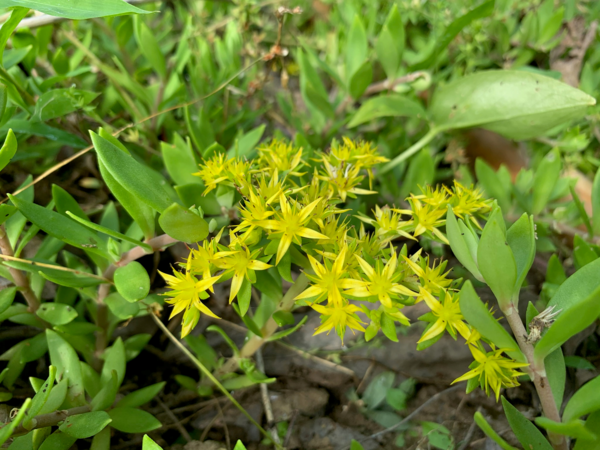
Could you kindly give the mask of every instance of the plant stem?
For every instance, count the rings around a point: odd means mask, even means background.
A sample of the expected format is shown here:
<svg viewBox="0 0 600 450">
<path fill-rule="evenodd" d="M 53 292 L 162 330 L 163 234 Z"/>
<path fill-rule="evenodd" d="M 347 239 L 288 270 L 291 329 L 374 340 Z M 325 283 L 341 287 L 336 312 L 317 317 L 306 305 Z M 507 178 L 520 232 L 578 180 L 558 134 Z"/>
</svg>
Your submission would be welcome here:
<svg viewBox="0 0 600 450">
<path fill-rule="evenodd" d="M 561 417 L 547 377 L 543 361 L 536 363 L 534 356 L 534 346 L 526 341 L 527 333 L 525 327 L 519 315 L 515 304 L 513 302 L 503 311 L 518 343 L 521 350 L 525 355 L 530 365 L 525 369 L 528 373 L 533 381 L 541 403 L 543 412 L 546 417 L 556 422 L 561 422 Z M 548 432 L 549 439 L 552 445 L 555 450 L 568 450 L 568 445 L 565 437 L 554 433 Z"/>
<path fill-rule="evenodd" d="M 122 255 L 119 261 L 109 265 L 103 274 L 103 278 L 112 281 L 116 269 L 126 265 L 130 262 L 136 260 L 145 255 L 153 253 L 179 241 L 164 233 L 163 235 L 153 238 L 145 242 L 148 247 L 142 247 L 138 246 L 130 250 Z M 96 319 L 96 324 L 100 329 L 96 332 L 95 359 L 95 368 L 100 369 L 102 363 L 101 356 L 106 348 L 108 341 L 108 312 L 107 307 L 104 301 L 110 292 L 110 284 L 100 284 L 98 291 L 98 295 L 96 301 L 97 308 Z"/>
<path fill-rule="evenodd" d="M 30 286 L 29 280 L 28 279 L 21 270 L 9 267 L 9 271 L 16 285 L 22 293 L 29 307 L 29 312 L 34 312 L 39 308 L 40 303 Z M 13 249 L 5 230 L 4 223 L 0 227 L 0 250 L 4 256 L 14 257 Z"/>
<path fill-rule="evenodd" d="M 421 139 L 414 144 L 391 161 L 382 167 L 378 172 L 378 174 L 383 174 L 391 170 L 418 152 L 422 148 L 426 145 L 433 140 L 433 139 L 441 130 L 435 127 L 433 127 Z"/>
<path fill-rule="evenodd" d="M 158 326 L 177 347 L 198 367 L 203 374 L 207 376 L 214 385 L 241 411 L 252 424 L 256 426 L 263 435 L 268 439 L 273 440 L 271 435 L 258 424 L 254 419 L 224 387 L 206 367 L 181 343 L 169 330 L 156 315 L 154 312 L 150 311 L 150 315 Z"/>
<path fill-rule="evenodd" d="M 235 371 L 238 366 L 239 359 L 248 358 L 254 355 L 262 346 L 267 340 L 271 336 L 275 333 L 279 326 L 271 316 L 261 330 L 263 337 L 253 335 L 244 345 L 240 351 L 239 357 L 234 356 L 227 361 L 215 374 L 219 376 Z M 305 274 L 301 273 L 279 303 L 276 311 L 287 311 L 291 310 L 294 304 L 294 300 L 299 294 L 305 290 L 308 285 L 309 281 Z"/>
<path fill-rule="evenodd" d="M 56 425 L 64 420 L 68 417 L 85 413 L 90 412 L 91 408 L 89 405 L 76 407 L 68 410 L 60 410 L 47 414 L 36 416 L 33 421 L 34 425 L 32 429 L 38 429 Z M 10 436 L 15 437 L 25 434 L 31 431 L 23 427 L 23 425 L 18 425 Z"/>
</svg>

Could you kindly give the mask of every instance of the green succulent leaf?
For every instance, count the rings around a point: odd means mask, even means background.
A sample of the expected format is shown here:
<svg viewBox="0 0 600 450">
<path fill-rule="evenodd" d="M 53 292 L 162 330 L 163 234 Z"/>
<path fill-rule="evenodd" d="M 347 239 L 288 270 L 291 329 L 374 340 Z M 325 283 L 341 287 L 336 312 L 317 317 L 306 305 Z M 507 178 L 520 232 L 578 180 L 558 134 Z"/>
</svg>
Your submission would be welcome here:
<svg viewBox="0 0 600 450">
<path fill-rule="evenodd" d="M 502 402 L 505 414 L 510 426 L 518 440 L 524 448 L 534 450 L 552 450 L 552 447 L 548 441 L 532 422 L 530 421 L 519 411 L 502 396 Z"/>
</svg>

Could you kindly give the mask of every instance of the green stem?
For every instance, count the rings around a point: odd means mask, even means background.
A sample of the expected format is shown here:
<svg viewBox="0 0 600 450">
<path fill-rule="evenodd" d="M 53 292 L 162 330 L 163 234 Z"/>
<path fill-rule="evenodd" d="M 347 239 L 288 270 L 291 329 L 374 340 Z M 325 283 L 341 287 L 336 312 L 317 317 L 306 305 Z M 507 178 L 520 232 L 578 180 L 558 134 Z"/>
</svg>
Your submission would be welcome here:
<svg viewBox="0 0 600 450">
<path fill-rule="evenodd" d="M 433 140 L 433 139 L 441 130 L 435 127 L 434 127 L 418 141 L 391 161 L 382 167 L 378 172 L 379 174 L 383 174 L 391 170 L 418 152 L 422 148 L 426 145 Z"/>
<path fill-rule="evenodd" d="M 222 392 L 248 419 L 252 424 L 256 426 L 263 435 L 270 440 L 273 441 L 273 437 L 254 420 L 254 419 L 224 387 L 214 375 L 188 350 L 169 330 L 155 314 L 150 311 L 150 315 L 159 327 L 167 336 L 201 371 Z M 277 449 L 281 449 L 280 445 Z"/>
</svg>

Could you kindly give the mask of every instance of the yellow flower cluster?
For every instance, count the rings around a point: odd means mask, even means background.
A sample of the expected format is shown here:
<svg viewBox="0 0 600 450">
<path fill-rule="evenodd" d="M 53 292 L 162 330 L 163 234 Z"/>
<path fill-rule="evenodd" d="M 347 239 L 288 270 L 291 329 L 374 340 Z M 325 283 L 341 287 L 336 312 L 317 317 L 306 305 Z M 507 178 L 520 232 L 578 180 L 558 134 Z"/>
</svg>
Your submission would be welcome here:
<svg viewBox="0 0 600 450">
<path fill-rule="evenodd" d="M 183 311 L 182 337 L 188 334 L 197 323 L 201 313 L 216 317 L 203 302 L 215 284 L 231 279 L 229 301 L 236 299 L 242 315 L 248 310 L 252 286 L 257 280 L 255 271 L 271 270 L 275 276 L 290 272 L 292 263 L 301 268 L 309 281 L 308 287 L 295 298 L 298 305 L 308 305 L 321 315 L 321 323 L 314 334 L 335 330 L 342 340 L 347 330 L 364 332 L 367 340 L 372 339 L 380 330 L 392 340 L 396 340 L 396 322 L 408 326 L 410 321 L 400 310 L 423 300 L 432 311 L 419 319 L 429 323 L 418 343 L 422 349 L 438 340 L 446 330 L 455 340 L 459 334 L 468 342 L 479 366 L 464 377 L 482 376 L 482 385 L 497 391 L 497 386 L 515 386 L 518 366 L 501 362 L 500 350 L 494 350 L 489 358 L 482 349 L 481 336 L 466 323 L 461 313 L 456 282 L 449 278 L 445 262 L 437 263 L 418 252 L 408 257 L 406 245 L 399 249 L 393 243 L 401 238 L 415 240 L 419 235 L 447 243 L 443 230 L 448 205 L 460 217 L 469 219 L 478 227 L 477 217 L 483 217 L 490 209 L 490 204 L 479 191 L 456 182 L 452 188 L 425 188 L 420 195 L 410 195 L 405 209 L 375 206 L 374 218 L 342 208 L 348 198 L 377 193 L 371 190 L 372 170 L 376 164 L 387 161 L 370 144 L 344 139 L 342 143 L 334 143 L 328 152 L 306 152 L 292 144 L 276 140 L 258 148 L 258 157 L 248 161 L 218 153 L 204 161 L 197 174 L 205 185 L 204 195 L 227 192 L 239 199 L 234 215 L 237 219 L 226 234 L 223 230 L 191 251 L 182 271 L 163 275 L 171 291 L 166 294 L 174 306 L 171 317 Z M 367 232 L 364 224 L 372 225 L 374 232 Z"/>
</svg>

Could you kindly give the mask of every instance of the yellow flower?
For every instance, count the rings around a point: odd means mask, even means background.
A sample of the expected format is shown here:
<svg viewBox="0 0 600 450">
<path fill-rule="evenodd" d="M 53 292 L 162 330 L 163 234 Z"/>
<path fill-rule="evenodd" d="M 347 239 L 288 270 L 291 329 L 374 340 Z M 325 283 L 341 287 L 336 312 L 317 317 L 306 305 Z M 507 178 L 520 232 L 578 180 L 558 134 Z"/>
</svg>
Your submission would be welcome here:
<svg viewBox="0 0 600 450">
<path fill-rule="evenodd" d="M 241 239 L 243 241 L 255 228 L 260 226 L 262 222 L 274 214 L 274 211 L 269 208 L 269 202 L 258 195 L 254 192 L 253 188 L 249 188 L 249 197 L 239 209 L 243 221 L 232 231 L 235 233 L 242 230 L 246 230 Z"/>
<path fill-rule="evenodd" d="M 281 172 L 292 171 L 290 174 L 296 176 L 302 176 L 303 174 L 293 170 L 300 165 L 301 167 L 303 149 L 294 147 L 292 143 L 286 143 L 277 139 L 273 139 L 270 143 L 259 148 L 258 151 L 259 157 L 258 162 L 261 167 L 264 167 Z"/>
<path fill-rule="evenodd" d="M 326 295 L 329 305 L 342 306 L 344 300 L 340 290 L 355 287 L 361 284 L 361 281 L 345 278 L 344 263 L 348 248 L 345 246 L 332 264 L 321 264 L 312 256 L 308 255 L 309 260 L 316 275 L 305 275 L 314 283 L 294 299 L 297 300 Z M 318 297 L 316 302 L 321 301 Z"/>
<path fill-rule="evenodd" d="M 256 259 L 257 252 L 250 254 L 249 248 L 244 248 L 230 252 L 223 252 L 224 257 L 220 259 L 221 253 L 217 253 L 214 257 L 219 258 L 215 262 L 215 266 L 226 270 L 222 275 L 228 275 L 233 273 L 232 282 L 230 291 L 229 302 L 231 303 L 241 288 L 244 278 L 248 279 L 252 283 L 256 282 L 255 270 L 265 270 L 272 266 Z"/>
<path fill-rule="evenodd" d="M 339 166 L 335 166 L 330 163 L 325 156 L 322 157 L 323 165 L 325 169 L 325 174 L 319 176 L 319 179 L 326 181 L 330 186 L 331 190 L 330 197 L 336 191 L 342 201 L 345 201 L 347 196 L 355 197 L 356 194 L 361 195 L 375 194 L 377 192 L 356 187 L 365 178 L 359 174 L 361 168 L 360 165 L 354 165 L 350 163 L 343 162 Z"/>
<path fill-rule="evenodd" d="M 321 314 L 322 325 L 317 328 L 314 334 L 315 335 L 325 332 L 329 333 L 334 328 L 342 340 L 342 344 L 346 328 L 349 327 L 353 330 L 366 331 L 360 323 L 363 323 L 355 313 L 361 310 L 355 305 L 349 303 L 345 305 L 340 305 L 326 306 L 315 304 L 311 305 L 313 309 Z"/>
<path fill-rule="evenodd" d="M 455 180 L 453 189 L 451 192 L 446 186 L 446 190 L 451 194 L 450 203 L 455 214 L 457 216 L 464 219 L 465 214 L 466 215 L 470 216 L 475 224 L 479 226 L 473 215 L 480 213 L 489 211 L 491 208 L 491 201 L 483 198 L 483 194 L 480 189 L 468 188 L 465 187 Z"/>
<path fill-rule="evenodd" d="M 400 235 L 409 239 L 414 239 L 407 231 L 411 223 L 411 222 L 401 220 L 401 210 L 390 209 L 388 205 L 381 208 L 376 205 L 374 213 L 375 219 L 373 219 L 360 215 L 356 216 L 358 219 L 375 227 L 375 236 L 381 239 L 383 245 L 385 245 Z M 412 214 L 409 210 L 408 214 Z"/>
<path fill-rule="evenodd" d="M 426 186 L 425 191 L 421 187 L 422 194 L 414 197 L 429 205 L 438 209 L 446 209 L 449 200 L 447 190 L 448 189 L 444 187 L 443 189 L 438 187 L 434 189 L 430 186 Z"/>
<path fill-rule="evenodd" d="M 159 272 L 166 282 L 168 287 L 172 292 L 165 293 L 163 296 L 172 297 L 165 302 L 174 305 L 169 319 L 185 310 L 184 319 L 182 326 L 182 337 L 188 334 L 198 321 L 199 313 L 193 312 L 189 312 L 191 308 L 215 318 L 219 318 L 207 306 L 202 303 L 201 299 L 206 299 L 208 296 L 205 291 L 211 288 L 214 283 L 221 277 L 219 276 L 206 278 L 199 280 L 187 270 L 185 274 L 178 271 L 173 271 L 175 276 Z M 187 269 L 191 264 L 191 256 L 188 260 Z"/>
<path fill-rule="evenodd" d="M 397 297 L 398 295 L 413 296 L 417 296 L 417 294 L 406 287 L 397 282 L 402 274 L 396 273 L 397 265 L 397 255 L 392 246 L 390 259 L 384 267 L 379 261 L 374 268 L 367 262 L 358 255 L 355 256 L 361 268 L 368 278 L 368 281 L 364 281 L 362 286 L 348 290 L 346 294 L 358 297 L 364 297 L 377 296 L 382 305 L 387 308 L 394 308 L 392 297 Z"/>
<path fill-rule="evenodd" d="M 343 145 L 335 146 L 331 148 L 331 155 L 340 162 L 348 162 L 366 169 L 368 173 L 370 183 L 371 183 L 373 175 L 371 168 L 376 164 L 389 161 L 388 159 L 378 154 L 376 147 L 371 147 L 371 144 L 363 141 L 355 142 L 344 136 L 343 141 Z"/>
<path fill-rule="evenodd" d="M 496 401 L 498 401 L 501 387 L 515 387 L 519 385 L 518 381 L 518 377 L 525 374 L 514 369 L 516 369 L 527 366 L 527 363 L 520 363 L 516 361 L 502 356 L 502 353 L 511 349 L 497 349 L 491 344 L 492 351 L 488 352 L 483 351 L 482 347 L 479 348 L 473 345 L 468 345 L 475 360 L 471 367 L 475 365 L 470 371 L 452 382 L 454 383 L 471 379 L 477 377 L 482 388 L 488 396 L 490 386 L 495 393 Z"/>
<path fill-rule="evenodd" d="M 394 209 L 395 212 L 412 214 L 413 218 L 412 222 L 412 226 L 414 229 L 414 236 L 416 237 L 427 232 L 431 233 L 443 242 L 449 245 L 448 241 L 438 228 L 439 227 L 444 225 L 445 221 L 446 209 L 440 208 L 427 204 L 425 204 L 415 196 L 411 196 L 408 200 L 411 205 L 411 210 L 398 210 Z"/>
<path fill-rule="evenodd" d="M 204 183 L 206 188 L 202 195 L 205 195 L 217 187 L 217 184 L 228 179 L 226 172 L 228 164 L 225 153 L 214 154 L 209 160 L 205 160 L 204 164 L 201 164 L 199 172 L 194 173 L 193 175 L 200 177 Z"/>
<path fill-rule="evenodd" d="M 435 294 L 442 290 L 446 289 L 453 281 L 447 278 L 447 276 L 450 272 L 450 270 L 444 273 L 443 272 L 448 261 L 440 262 L 436 267 L 435 262 L 430 268 L 429 263 L 429 257 L 421 258 L 422 264 L 418 264 L 413 260 L 403 256 L 404 260 L 410 267 L 416 275 L 420 278 L 421 284 L 426 290 Z"/>
<path fill-rule="evenodd" d="M 424 299 L 427 304 L 432 311 L 433 315 L 437 317 L 436 321 L 423 335 L 418 342 L 422 342 L 433 338 L 441 334 L 446 330 L 454 337 L 456 336 L 456 330 L 466 339 L 469 339 L 471 333 L 468 327 L 463 321 L 463 317 L 460 308 L 458 295 L 454 295 L 447 291 L 442 291 L 443 295 L 443 299 L 440 303 L 429 291 L 421 287 L 420 290 L 420 299 Z"/>
<path fill-rule="evenodd" d="M 272 230 L 281 235 L 281 239 L 278 248 L 276 262 L 278 264 L 289 248 L 292 242 L 301 245 L 300 237 L 312 239 L 328 239 L 328 237 L 318 232 L 307 227 L 306 226 L 310 220 L 310 214 L 321 199 L 318 199 L 301 209 L 296 202 L 292 208 L 283 194 L 280 199 L 281 212 L 276 215 L 278 219 L 262 221 L 261 226 L 266 229 Z"/>
</svg>

